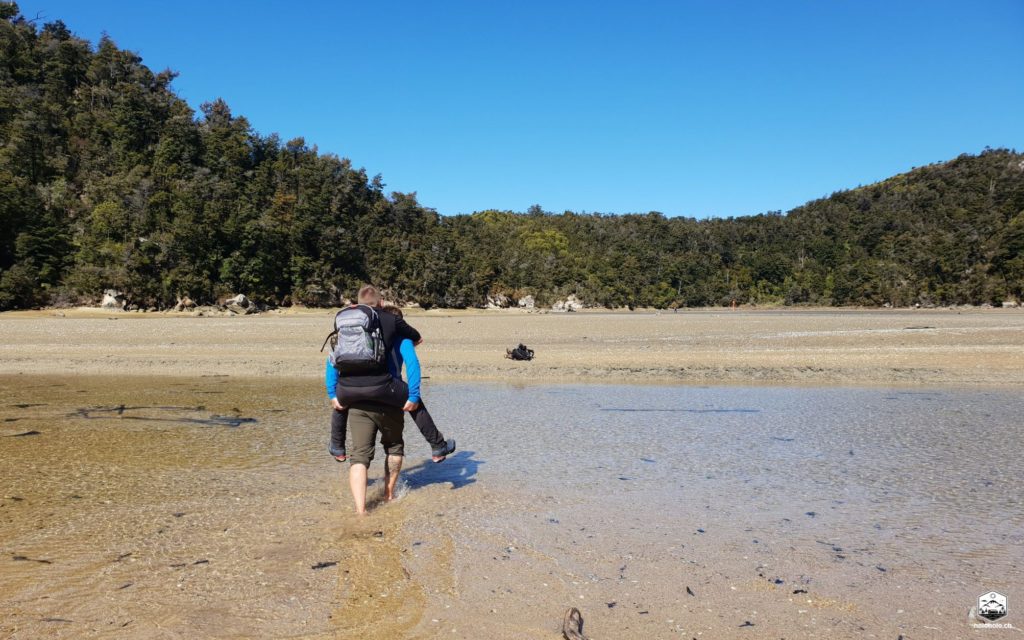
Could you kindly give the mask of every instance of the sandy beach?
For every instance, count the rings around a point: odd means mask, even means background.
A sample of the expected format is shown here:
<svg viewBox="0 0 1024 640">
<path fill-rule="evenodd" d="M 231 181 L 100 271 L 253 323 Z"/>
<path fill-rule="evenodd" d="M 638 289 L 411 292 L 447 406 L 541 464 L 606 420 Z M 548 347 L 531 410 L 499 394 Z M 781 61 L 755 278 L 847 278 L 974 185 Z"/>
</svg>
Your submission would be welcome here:
<svg viewBox="0 0 1024 640">
<path fill-rule="evenodd" d="M 630 383 L 999 386 L 1024 385 L 1024 310 L 712 310 L 668 312 L 540 314 L 511 311 L 411 311 L 407 318 L 426 338 L 419 351 L 426 375 L 437 381 L 605 382 Z M 0 313 L 0 374 L 35 373 L 109 374 L 127 370 L 141 375 L 223 375 L 269 377 L 320 377 L 323 359 L 318 350 L 331 325 L 332 312 L 307 310 L 242 317 L 175 317 L 162 314 L 106 313 L 95 310 Z M 534 362 L 515 362 L 504 358 L 505 350 L 522 342 L 537 352 Z"/>
</svg>

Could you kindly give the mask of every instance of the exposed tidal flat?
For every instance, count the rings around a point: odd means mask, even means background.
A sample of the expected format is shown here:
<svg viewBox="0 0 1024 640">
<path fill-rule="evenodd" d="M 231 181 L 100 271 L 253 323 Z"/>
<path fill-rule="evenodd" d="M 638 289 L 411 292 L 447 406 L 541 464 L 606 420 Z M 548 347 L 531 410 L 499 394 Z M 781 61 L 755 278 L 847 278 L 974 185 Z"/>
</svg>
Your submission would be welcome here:
<svg viewBox="0 0 1024 640">
<path fill-rule="evenodd" d="M 0 395 L 0 637 L 246 638 L 285 637 L 557 638 L 565 607 L 579 606 L 593 638 L 897 638 L 947 638 L 972 636 L 967 612 L 980 594 L 995 589 L 1017 602 L 1024 592 L 1024 517 L 1018 484 L 1024 475 L 1020 381 L 1022 315 L 1018 313 L 860 312 L 523 315 L 432 313 L 409 318 L 424 334 L 425 396 L 443 432 L 459 440 L 459 451 L 442 465 L 429 463 L 429 449 L 407 420 L 407 472 L 399 500 L 356 519 L 340 465 L 326 455 L 327 419 L 318 349 L 330 314 L 241 318 L 0 318 L 4 334 Z M 530 364 L 502 360 L 503 349 L 521 341 L 538 351 Z M 748 359 L 717 362 L 708 354 L 715 346 Z M 838 354 L 813 361 L 815 349 Z"/>
<path fill-rule="evenodd" d="M 427 375 L 437 381 L 514 380 L 527 382 L 728 383 L 826 385 L 1024 385 L 1024 310 L 710 310 L 652 313 L 611 313 L 535 314 L 516 312 L 442 311 L 410 312 L 408 319 L 426 338 L 418 351 Z M 105 313 L 95 310 L 0 313 L 0 373 L 76 373 L 103 374 L 124 371 L 148 375 L 220 374 L 278 378 L 321 377 L 323 359 L 318 350 L 331 326 L 331 310 L 308 310 L 240 317 L 175 317 L 163 314 Z M 526 363 L 503 359 L 504 351 L 521 341 L 536 351 L 536 360 Z"/>
</svg>

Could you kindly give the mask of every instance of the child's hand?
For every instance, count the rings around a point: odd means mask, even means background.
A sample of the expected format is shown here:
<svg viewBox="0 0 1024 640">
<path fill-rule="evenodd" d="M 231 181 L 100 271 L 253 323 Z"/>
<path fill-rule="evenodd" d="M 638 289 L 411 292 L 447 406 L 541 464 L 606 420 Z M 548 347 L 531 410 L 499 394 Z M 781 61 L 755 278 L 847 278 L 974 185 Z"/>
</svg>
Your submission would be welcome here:
<svg viewBox="0 0 1024 640">
<path fill-rule="evenodd" d="M 341 405 L 337 398 L 331 398 L 331 404 L 334 409 L 338 411 L 342 411 L 346 408 L 342 405 Z"/>
<path fill-rule="evenodd" d="M 403 411 L 409 412 L 414 411 L 419 407 L 419 402 L 413 402 L 407 401 L 403 407 Z"/>
</svg>

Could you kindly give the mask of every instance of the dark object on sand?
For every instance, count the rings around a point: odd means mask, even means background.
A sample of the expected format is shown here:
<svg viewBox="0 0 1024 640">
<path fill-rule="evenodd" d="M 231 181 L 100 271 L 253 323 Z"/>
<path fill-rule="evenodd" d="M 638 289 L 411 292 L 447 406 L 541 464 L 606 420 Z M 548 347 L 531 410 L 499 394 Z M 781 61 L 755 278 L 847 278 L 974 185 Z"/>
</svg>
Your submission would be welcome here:
<svg viewBox="0 0 1024 640">
<path fill-rule="evenodd" d="M 213 414 L 206 418 L 183 416 L 176 417 L 172 416 L 164 417 L 127 414 L 137 410 L 183 412 L 196 412 L 205 411 L 205 406 L 201 405 L 196 407 L 158 406 L 128 406 L 123 404 L 115 407 L 102 407 L 80 408 L 67 416 L 82 419 L 107 419 L 111 413 L 124 420 L 138 420 L 152 422 L 163 422 L 217 426 L 238 427 L 244 424 L 253 424 L 258 422 L 256 418 L 241 417 L 237 415 L 229 416 Z"/>
<path fill-rule="evenodd" d="M 12 560 L 16 561 L 37 562 L 35 563 L 45 564 L 49 565 L 54 563 L 51 560 L 30 558 L 26 556 L 22 555 L 12 555 Z"/>
<path fill-rule="evenodd" d="M 574 607 L 567 610 L 563 622 L 562 634 L 565 640 L 588 640 L 583 634 L 583 619 L 581 613 L 577 608 Z"/>
<path fill-rule="evenodd" d="M 336 561 L 323 561 L 311 566 L 312 570 L 317 570 L 326 568 L 334 566 L 338 564 Z"/>
<path fill-rule="evenodd" d="M 524 344 L 520 343 L 515 349 L 506 349 L 506 358 L 516 360 L 521 360 L 528 361 L 534 359 L 534 351 L 525 346 Z"/>
<path fill-rule="evenodd" d="M 21 437 L 41 435 L 42 432 L 35 430 L 31 430 L 21 433 L 11 434 L 10 437 Z"/>
</svg>

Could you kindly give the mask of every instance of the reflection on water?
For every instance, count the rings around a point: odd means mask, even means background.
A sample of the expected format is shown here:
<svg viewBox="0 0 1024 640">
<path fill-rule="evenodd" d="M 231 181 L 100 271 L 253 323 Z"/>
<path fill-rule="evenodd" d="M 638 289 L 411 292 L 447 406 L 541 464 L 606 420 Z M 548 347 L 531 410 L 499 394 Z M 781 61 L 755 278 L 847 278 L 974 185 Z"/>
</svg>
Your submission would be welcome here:
<svg viewBox="0 0 1024 640">
<path fill-rule="evenodd" d="M 967 634 L 966 612 L 978 594 L 991 590 L 1023 595 L 1024 517 L 1017 484 L 1024 475 L 1024 446 L 1018 426 L 1024 399 L 1004 392 L 718 387 L 432 385 L 426 390 L 438 426 L 461 447 L 443 465 L 429 462 L 429 449 L 408 421 L 406 466 L 397 504 L 381 504 L 364 520 L 353 518 L 342 466 L 326 454 L 327 408 L 318 382 L 195 378 L 189 380 L 8 377 L 0 383 L 0 635 L 19 637 L 355 637 L 386 631 L 396 637 L 553 638 L 566 606 L 580 606 L 594 637 L 788 637 L 953 637 Z"/>
</svg>

